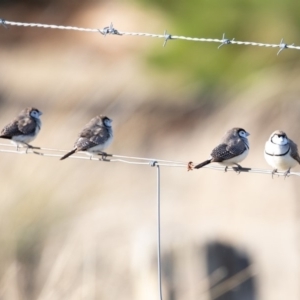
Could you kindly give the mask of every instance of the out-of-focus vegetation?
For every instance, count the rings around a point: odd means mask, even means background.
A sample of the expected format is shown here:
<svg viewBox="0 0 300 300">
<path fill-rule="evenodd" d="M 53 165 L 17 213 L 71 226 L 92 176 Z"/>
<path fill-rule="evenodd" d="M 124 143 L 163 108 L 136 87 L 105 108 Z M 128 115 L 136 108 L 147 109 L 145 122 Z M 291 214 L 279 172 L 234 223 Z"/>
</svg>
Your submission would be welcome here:
<svg viewBox="0 0 300 300">
<path fill-rule="evenodd" d="M 273 130 L 282 129 L 299 145 L 298 125 L 300 117 L 298 50 L 286 50 L 276 57 L 277 49 L 227 45 L 217 51 L 218 44 L 199 43 L 184 41 L 169 41 L 166 48 L 162 48 L 163 40 L 140 37 L 103 36 L 99 34 L 12 26 L 7 29 L 0 26 L 0 130 L 25 106 L 35 106 L 43 112 L 41 132 L 32 145 L 71 150 L 80 129 L 96 114 L 105 114 L 113 119 L 114 141 L 107 151 L 114 154 L 198 162 L 205 160 L 226 129 L 239 126 L 250 132 L 250 154 L 242 165 L 246 167 L 268 168 L 263 156 L 264 143 Z M 150 167 L 69 159 L 63 162 L 57 158 L 0 153 L 0 243 L 0 300 L 120 299 L 157 299 L 156 215 L 156 169 Z M 253 291 L 236 285 L 223 299 L 261 299 L 266 300 L 299 299 L 299 219 L 299 179 L 295 177 L 285 179 L 262 175 L 225 173 L 206 170 L 187 172 L 185 168 L 162 168 L 161 187 L 162 207 L 162 271 L 164 299 L 208 300 L 213 298 L 212 288 L 246 267 L 253 264 L 259 275 L 249 279 Z M 93 0 L 0 0 L 0 18 L 15 21 L 102 28 L 112 22 L 118 30 L 163 33 L 165 28 L 172 34 L 221 38 L 224 31 L 227 38 L 278 43 L 283 36 L 286 42 L 300 44 L 298 37 L 299 22 L 297 18 L 299 4 L 295 2 L 205 1 L 200 2 Z"/>
<path fill-rule="evenodd" d="M 222 38 L 222 34 L 226 32 L 226 38 L 245 41 L 279 44 L 282 37 L 287 44 L 300 44 L 299 32 L 300 28 L 300 20 L 299 16 L 300 2 L 291 0 L 283 1 L 249 1 L 230 0 L 222 1 L 199 1 L 193 0 L 186 2 L 180 1 L 140 0 L 148 6 L 156 6 L 166 14 L 166 25 L 170 21 L 168 32 L 175 35 L 210 38 Z M 214 43 L 200 43 L 176 40 L 168 42 L 168 46 L 162 51 L 158 49 L 149 55 L 149 61 L 157 66 L 160 71 L 177 72 L 182 72 L 188 80 L 196 80 L 207 88 L 223 85 L 227 88 L 234 85 L 244 83 L 246 79 L 255 79 L 254 73 L 263 69 L 272 66 L 276 63 L 277 67 L 285 65 L 289 68 L 299 62 L 299 51 L 293 50 L 283 53 L 279 57 L 275 56 L 279 48 L 262 48 L 249 46 L 227 45 L 217 50 L 218 44 Z"/>
</svg>

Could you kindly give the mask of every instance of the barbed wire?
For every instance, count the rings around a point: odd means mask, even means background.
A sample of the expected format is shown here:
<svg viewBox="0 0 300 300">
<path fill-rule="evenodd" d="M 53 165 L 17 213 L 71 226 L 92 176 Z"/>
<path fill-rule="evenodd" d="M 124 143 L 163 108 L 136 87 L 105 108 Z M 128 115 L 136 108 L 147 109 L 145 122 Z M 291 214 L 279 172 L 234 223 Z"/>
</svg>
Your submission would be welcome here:
<svg viewBox="0 0 300 300">
<path fill-rule="evenodd" d="M 8 25 L 12 26 L 33 27 L 48 29 L 68 30 L 86 32 L 93 32 L 102 34 L 104 36 L 108 35 L 129 36 L 139 36 L 155 38 L 160 38 L 164 39 L 163 47 L 165 47 L 169 40 L 181 40 L 197 42 L 204 42 L 219 43 L 218 49 L 225 45 L 240 45 L 251 46 L 264 47 L 279 48 L 278 54 L 285 49 L 291 49 L 300 50 L 300 46 L 296 46 L 293 44 L 286 44 L 282 38 L 279 44 L 273 44 L 256 42 L 244 41 L 236 41 L 235 38 L 230 39 L 226 38 L 224 32 L 221 39 L 209 38 L 203 38 L 172 35 L 165 30 L 163 34 L 157 34 L 137 32 L 130 32 L 122 31 L 115 29 L 112 23 L 108 26 L 101 29 L 97 28 L 87 28 L 72 26 L 55 25 L 36 23 L 30 23 L 10 21 L 0 18 L 0 25 L 3 25 L 3 27 L 8 28 Z"/>
<path fill-rule="evenodd" d="M 115 162 L 138 165 L 145 165 L 167 167 L 184 168 L 190 171 L 192 162 L 159 159 L 155 158 L 148 158 L 132 156 L 128 156 L 112 154 L 104 155 L 86 155 L 89 153 L 81 152 L 76 153 L 68 158 L 105 162 Z M 55 149 L 53 148 L 46 148 L 42 147 L 37 149 L 22 147 L 17 148 L 15 145 L 11 144 L 0 143 L 0 153 L 7 153 L 23 155 L 30 154 L 38 155 L 44 157 L 49 157 L 60 158 L 70 150 Z M 272 175 L 273 171 L 274 170 L 264 169 L 243 167 L 239 169 L 235 167 L 228 167 L 226 172 L 247 173 L 258 174 L 263 174 Z M 219 165 L 208 165 L 203 167 L 203 169 L 210 169 L 224 172 L 226 167 Z M 296 176 L 300 177 L 300 172 L 290 172 L 287 176 Z M 278 171 L 273 175 L 282 176 L 286 176 L 285 172 Z"/>
<path fill-rule="evenodd" d="M 164 48 L 169 40 L 180 40 L 198 42 L 219 43 L 218 49 L 225 45 L 237 45 L 252 46 L 272 48 L 279 48 L 277 55 L 285 49 L 291 49 L 300 50 L 300 46 L 296 46 L 293 44 L 286 44 L 282 38 L 279 44 L 274 44 L 244 41 L 236 41 L 234 38 L 230 39 L 226 38 L 224 32 L 221 39 L 192 37 L 172 35 L 165 30 L 163 34 L 157 34 L 137 32 L 128 32 L 115 29 L 112 23 L 108 26 L 101 29 L 95 28 L 87 28 L 72 26 L 53 25 L 37 23 L 28 23 L 9 21 L 0 18 L 0 25 L 7 29 L 10 26 L 34 27 L 46 29 L 70 30 L 74 31 L 99 33 L 105 37 L 106 35 L 133 36 L 159 38 L 164 40 L 163 45 Z M 79 152 L 69 157 L 72 159 L 79 159 L 95 161 L 112 162 L 116 162 L 137 165 L 146 165 L 157 168 L 157 243 L 158 279 L 159 299 L 162 300 L 161 257 L 161 223 L 160 200 L 160 166 L 165 167 L 176 167 L 188 169 L 191 164 L 191 162 L 158 159 L 154 158 L 146 158 L 120 155 L 110 154 L 106 156 L 87 156 L 86 153 Z M 68 150 L 55 149 L 51 148 L 41 148 L 37 149 L 27 148 L 17 148 L 13 145 L 0 143 L 0 152 L 14 154 L 33 154 L 45 157 L 61 158 Z M 255 275 L 252 265 L 239 273 L 234 275 L 225 282 L 212 289 L 212 298 L 215 299 L 232 289 L 249 278 Z M 269 170 L 252 168 L 240 168 L 238 172 L 273 175 L 273 170 Z M 224 172 L 224 166 L 209 165 L 202 168 L 215 170 Z M 299 172 L 290 172 L 287 176 L 300 176 Z M 230 167 L 225 171 L 232 172 L 237 172 L 237 168 Z M 286 177 L 285 172 L 276 172 L 276 175 Z"/>
</svg>

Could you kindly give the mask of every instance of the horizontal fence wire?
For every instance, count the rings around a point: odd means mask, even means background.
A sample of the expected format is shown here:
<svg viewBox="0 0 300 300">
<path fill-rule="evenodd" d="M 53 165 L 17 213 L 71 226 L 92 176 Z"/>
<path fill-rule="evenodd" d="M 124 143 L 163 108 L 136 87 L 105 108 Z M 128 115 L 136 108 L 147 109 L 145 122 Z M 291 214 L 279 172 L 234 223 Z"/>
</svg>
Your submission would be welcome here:
<svg viewBox="0 0 300 300">
<path fill-rule="evenodd" d="M 99 33 L 104 36 L 109 35 L 147 37 L 164 39 L 163 44 L 164 48 L 169 40 L 179 40 L 197 42 L 219 43 L 218 49 L 225 45 L 238 45 L 262 47 L 273 48 L 279 48 L 277 55 L 282 51 L 286 49 L 291 49 L 300 50 L 300 46 L 296 46 L 293 44 L 286 44 L 283 39 L 277 44 L 243 41 L 236 41 L 234 38 L 230 39 L 226 38 L 224 33 L 221 39 L 211 38 L 204 38 L 181 36 L 169 34 L 165 29 L 164 34 L 157 34 L 137 32 L 128 32 L 115 29 L 112 24 L 101 29 L 97 28 L 87 28 L 72 26 L 52 25 L 48 24 L 32 23 L 17 22 L 0 19 L 0 24 L 5 28 L 12 26 L 17 26 L 34 28 L 63 30 Z M 157 240 L 158 270 L 159 299 L 162 300 L 161 277 L 161 256 L 160 249 L 161 245 L 160 236 L 160 180 L 160 166 L 165 167 L 173 167 L 184 168 L 187 170 L 191 169 L 191 162 L 158 159 L 154 158 L 147 158 L 110 154 L 105 157 L 93 155 L 89 156 L 82 152 L 78 152 L 68 158 L 96 161 L 123 163 L 137 165 L 149 165 L 153 167 L 157 167 Z M 58 159 L 68 152 L 68 150 L 55 149 L 51 148 L 41 148 L 37 149 L 27 148 L 17 148 L 15 145 L 0 143 L 0 153 L 6 153 L 24 155 L 34 154 L 43 157 L 52 157 Z M 246 269 L 231 278 L 216 288 L 212 288 L 212 299 L 216 299 L 253 275 L 252 265 L 250 269 Z M 273 170 L 260 169 L 254 168 L 241 168 L 237 172 L 246 173 L 272 175 Z M 225 167 L 217 165 L 208 165 L 203 168 L 224 172 Z M 300 176 L 299 172 L 290 172 L 287 176 Z M 236 172 L 236 168 L 228 167 L 227 172 Z M 279 176 L 286 176 L 285 172 L 275 172 Z"/>
<path fill-rule="evenodd" d="M 204 38 L 181 36 L 169 34 L 165 29 L 164 34 L 157 34 L 137 32 L 131 32 L 121 31 L 114 28 L 112 23 L 108 26 L 101 29 L 97 28 L 87 28 L 72 26 L 53 25 L 37 23 L 30 23 L 9 21 L 4 19 L 0 19 L 0 23 L 3 27 L 8 28 L 8 26 L 36 27 L 38 28 L 49 29 L 68 30 L 86 32 L 90 32 L 99 33 L 104 36 L 108 35 L 129 36 L 138 36 L 164 39 L 163 46 L 166 46 L 167 41 L 172 40 L 181 40 L 197 42 L 202 42 L 219 43 L 218 49 L 219 48 L 224 45 L 238 45 L 251 46 L 264 47 L 279 48 L 277 55 L 284 49 L 291 49 L 300 50 L 300 46 L 294 46 L 294 44 L 286 44 L 282 38 L 279 44 L 275 44 L 265 43 L 245 41 L 236 41 L 234 38 L 230 39 L 226 38 L 224 33 L 221 39 L 211 38 Z"/>
<path fill-rule="evenodd" d="M 172 160 L 168 160 L 153 158 L 147 158 L 132 156 L 128 156 L 112 154 L 108 154 L 108 156 L 96 155 L 88 155 L 84 152 L 78 152 L 68 158 L 75 159 L 87 160 L 103 162 L 123 163 L 137 165 L 145 165 L 166 167 L 185 168 L 186 170 L 190 169 L 191 162 L 178 161 Z M 32 154 L 37 155 L 43 157 L 47 157 L 60 158 L 71 150 L 65 150 L 50 148 L 42 148 L 36 149 L 21 147 L 17 148 L 15 145 L 11 144 L 0 143 L 0 153 L 7 153 L 23 155 L 28 155 Z M 238 173 L 244 173 L 263 174 L 272 175 L 273 170 L 253 168 L 243 167 L 238 170 Z M 203 166 L 203 168 L 208 169 L 225 172 L 225 167 L 220 165 L 212 165 Z M 237 167 L 228 167 L 226 172 L 237 172 Z M 287 176 L 296 176 L 300 177 L 300 172 L 290 172 Z M 285 172 L 279 172 L 279 171 L 274 174 L 280 176 L 286 176 Z"/>
</svg>

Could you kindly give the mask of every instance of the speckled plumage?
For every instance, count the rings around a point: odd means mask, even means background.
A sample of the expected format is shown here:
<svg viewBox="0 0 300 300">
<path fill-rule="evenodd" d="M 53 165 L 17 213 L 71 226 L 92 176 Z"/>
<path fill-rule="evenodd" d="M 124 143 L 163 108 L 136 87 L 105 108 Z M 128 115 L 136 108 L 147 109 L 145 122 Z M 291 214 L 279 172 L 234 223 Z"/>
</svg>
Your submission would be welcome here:
<svg viewBox="0 0 300 300">
<path fill-rule="evenodd" d="M 198 169 L 208 164 L 213 162 L 217 162 L 222 164 L 226 166 L 236 165 L 243 160 L 247 156 L 249 149 L 249 143 L 247 137 L 249 135 L 244 129 L 240 128 L 234 128 L 226 132 L 226 133 L 222 139 L 220 144 L 212 150 L 211 154 L 211 158 L 195 166 L 195 169 Z M 241 133 L 245 133 L 245 136 L 242 136 Z"/>
<path fill-rule="evenodd" d="M 41 122 L 39 117 L 42 113 L 37 109 L 32 107 L 28 107 L 20 112 L 20 114 L 12 121 L 3 128 L 0 134 L 0 138 L 10 139 L 17 143 L 23 143 L 27 144 L 33 140 L 37 135 L 41 128 Z"/>
<path fill-rule="evenodd" d="M 113 137 L 113 133 L 110 124 L 112 120 L 105 116 L 98 116 L 93 118 L 90 122 L 86 124 L 82 131 L 80 132 L 79 136 L 74 145 L 74 149 L 64 155 L 61 159 L 62 160 L 75 153 L 79 151 L 86 151 L 91 154 L 96 153 L 100 153 L 111 144 Z"/>
</svg>

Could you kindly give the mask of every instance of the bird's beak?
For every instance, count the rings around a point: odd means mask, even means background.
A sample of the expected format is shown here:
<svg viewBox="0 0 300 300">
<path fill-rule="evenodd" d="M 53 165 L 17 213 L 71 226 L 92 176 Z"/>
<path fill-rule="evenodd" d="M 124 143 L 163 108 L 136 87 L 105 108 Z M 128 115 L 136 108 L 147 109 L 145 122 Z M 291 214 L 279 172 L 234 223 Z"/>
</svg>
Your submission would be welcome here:
<svg viewBox="0 0 300 300">
<path fill-rule="evenodd" d="M 40 116 L 43 114 L 40 110 L 39 113 Z"/>
<path fill-rule="evenodd" d="M 246 135 L 249 136 L 251 134 L 247 132 L 246 131 Z"/>
</svg>

